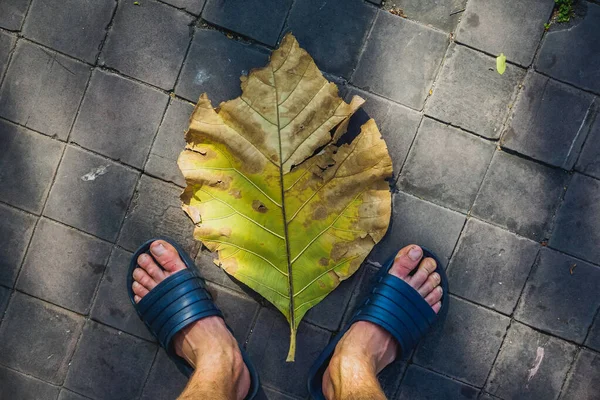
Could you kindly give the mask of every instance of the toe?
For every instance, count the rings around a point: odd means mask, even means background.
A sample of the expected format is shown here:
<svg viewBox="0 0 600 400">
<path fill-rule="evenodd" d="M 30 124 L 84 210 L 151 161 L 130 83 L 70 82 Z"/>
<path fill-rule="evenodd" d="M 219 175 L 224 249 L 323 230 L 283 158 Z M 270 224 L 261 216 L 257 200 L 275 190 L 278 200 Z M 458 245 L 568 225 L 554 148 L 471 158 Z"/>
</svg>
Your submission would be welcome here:
<svg viewBox="0 0 600 400">
<path fill-rule="evenodd" d="M 434 289 L 435 288 L 439 286 L 440 281 L 440 277 L 438 273 L 432 273 L 426 280 L 417 290 L 421 296 L 425 297 L 431 293 Z"/>
<path fill-rule="evenodd" d="M 166 276 L 164 271 L 156 264 L 150 255 L 144 253 L 139 256 L 137 260 L 138 265 L 145 270 L 150 277 L 157 283 L 161 282 Z"/>
<path fill-rule="evenodd" d="M 442 297 L 443 291 L 444 290 L 440 287 L 442 286 L 438 286 L 433 290 L 429 293 L 429 294 L 425 296 L 425 299 L 430 306 L 432 306 L 440 301 Z"/>
<path fill-rule="evenodd" d="M 418 289 L 426 282 L 428 278 L 435 270 L 437 266 L 435 260 L 431 258 L 424 258 L 421 262 L 415 274 L 406 281 L 414 288 Z"/>
<path fill-rule="evenodd" d="M 392 268 L 390 269 L 390 273 L 402 279 L 406 279 L 418 264 L 421 259 L 423 254 L 422 250 L 419 246 L 415 245 L 409 245 L 400 250 L 396 256 Z"/>
<path fill-rule="evenodd" d="M 133 272 L 133 278 L 141 285 L 149 291 L 153 289 L 157 284 L 148 274 L 144 269 L 140 268 L 135 268 Z"/>
<path fill-rule="evenodd" d="M 433 311 L 437 314 L 440 311 L 442 304 L 441 302 L 439 302 L 435 303 L 432 307 Z"/>
<path fill-rule="evenodd" d="M 144 297 L 145 295 L 149 293 L 148 289 L 147 289 L 138 282 L 136 281 L 134 281 L 132 285 L 132 287 L 133 291 L 136 296 L 140 297 L 140 299 Z"/>
<path fill-rule="evenodd" d="M 141 297 L 137 295 L 135 295 L 134 298 L 135 303 L 139 303 L 141 301 Z"/>
<path fill-rule="evenodd" d="M 152 243 L 150 247 L 150 251 L 154 257 L 167 272 L 173 273 L 186 268 L 177 251 L 172 245 L 165 241 L 161 240 L 157 240 Z"/>
</svg>

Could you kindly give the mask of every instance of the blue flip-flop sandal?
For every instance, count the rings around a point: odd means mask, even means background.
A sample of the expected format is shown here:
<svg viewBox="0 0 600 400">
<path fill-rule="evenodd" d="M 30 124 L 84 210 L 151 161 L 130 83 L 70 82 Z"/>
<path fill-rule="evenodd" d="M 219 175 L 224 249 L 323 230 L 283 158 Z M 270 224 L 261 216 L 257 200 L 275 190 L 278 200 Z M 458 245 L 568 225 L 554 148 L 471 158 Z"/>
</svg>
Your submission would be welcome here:
<svg viewBox="0 0 600 400">
<path fill-rule="evenodd" d="M 431 252 L 423 248 L 423 258 L 430 257 L 436 261 L 437 265 L 436 271 L 441 277 L 441 286 L 443 290 L 441 310 L 436 314 L 431 307 L 417 291 L 404 281 L 389 273 L 394 261 L 394 256 L 383 265 L 375 278 L 375 284 L 370 293 L 356 311 L 347 326 L 330 342 L 317 359 L 309 371 L 308 389 L 312 397 L 317 400 L 324 400 L 322 385 L 323 375 L 328 366 L 337 344 L 353 323 L 360 321 L 368 321 L 380 326 L 389 332 L 397 341 L 399 345 L 398 356 L 409 353 L 435 322 L 444 318 L 448 309 L 448 281 L 444 270 L 438 258 Z"/>
<path fill-rule="evenodd" d="M 139 247 L 133 255 L 129 267 L 127 278 L 127 290 L 131 301 L 139 316 L 164 349 L 180 371 L 188 377 L 192 376 L 193 368 L 187 361 L 177 355 L 173 345 L 173 339 L 177 333 L 190 324 L 201 319 L 212 316 L 218 316 L 223 318 L 223 314 L 215 305 L 203 279 L 199 274 L 192 259 L 177 243 L 167 237 L 160 237 L 148 241 Z M 133 270 L 138 267 L 137 259 L 141 254 L 146 253 L 152 257 L 150 246 L 155 240 L 163 240 L 169 243 L 176 249 L 187 268 L 171 275 L 161 282 L 137 303 L 135 303 L 132 287 L 133 279 Z M 254 399 L 260 387 L 258 374 L 244 350 L 240 347 L 241 354 L 250 374 L 251 383 L 246 400 Z"/>
</svg>

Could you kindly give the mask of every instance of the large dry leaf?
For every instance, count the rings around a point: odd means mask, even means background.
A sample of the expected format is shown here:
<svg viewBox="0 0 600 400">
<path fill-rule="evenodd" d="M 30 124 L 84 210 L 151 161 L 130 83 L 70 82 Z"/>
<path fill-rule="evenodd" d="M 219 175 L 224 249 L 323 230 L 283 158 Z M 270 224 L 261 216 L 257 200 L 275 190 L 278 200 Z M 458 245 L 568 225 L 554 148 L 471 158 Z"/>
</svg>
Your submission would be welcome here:
<svg viewBox="0 0 600 400">
<path fill-rule="evenodd" d="M 373 246 L 382 238 L 388 227 L 391 208 L 389 187 L 385 179 L 391 176 L 392 164 L 385 145 L 373 119 L 364 124 L 359 135 L 350 143 L 336 147 L 335 143 L 346 130 L 349 118 L 365 100 L 355 96 L 349 105 L 338 97 L 336 85 L 325 79 L 307 52 L 300 48 L 295 38 L 289 33 L 273 53 L 268 66 L 253 71 L 242 82 L 242 97 L 223 103 L 215 111 L 206 95 L 202 95 L 194 111 L 186 137 L 188 145 L 177 160 L 188 184 L 182 196 L 183 208 L 195 224 L 194 236 L 212 251 L 218 251 L 217 263 L 228 273 L 262 295 L 282 312 L 290 323 L 291 335 L 288 362 L 294 359 L 296 330 L 305 313 L 356 271 Z M 315 151 L 324 146 L 316 156 Z"/>
</svg>

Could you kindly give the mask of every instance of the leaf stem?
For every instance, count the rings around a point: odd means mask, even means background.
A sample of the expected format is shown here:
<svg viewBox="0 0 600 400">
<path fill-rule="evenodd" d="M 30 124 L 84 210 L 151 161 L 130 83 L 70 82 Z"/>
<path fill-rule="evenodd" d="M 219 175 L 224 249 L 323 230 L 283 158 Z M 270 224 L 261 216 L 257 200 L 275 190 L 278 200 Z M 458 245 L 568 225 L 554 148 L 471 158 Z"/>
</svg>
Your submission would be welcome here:
<svg viewBox="0 0 600 400">
<path fill-rule="evenodd" d="M 294 325 L 292 325 L 294 324 L 290 325 L 291 332 L 290 337 L 290 345 L 288 354 L 286 360 L 286 362 L 293 362 L 295 361 L 296 341 L 296 329 Z"/>
</svg>

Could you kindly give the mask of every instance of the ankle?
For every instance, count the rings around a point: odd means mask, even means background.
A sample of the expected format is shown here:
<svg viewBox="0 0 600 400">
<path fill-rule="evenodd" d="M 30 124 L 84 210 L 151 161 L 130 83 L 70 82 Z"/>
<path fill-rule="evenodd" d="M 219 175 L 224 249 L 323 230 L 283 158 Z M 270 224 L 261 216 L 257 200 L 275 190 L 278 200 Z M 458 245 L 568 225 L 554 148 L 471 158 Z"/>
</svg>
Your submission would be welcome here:
<svg viewBox="0 0 600 400">
<path fill-rule="evenodd" d="M 335 352 L 329 363 L 329 365 L 323 377 L 322 385 L 324 394 L 327 399 L 341 399 L 348 398 L 349 394 L 364 388 L 364 385 L 372 381 L 377 382 L 376 376 L 378 371 L 375 361 L 372 357 L 354 352 Z"/>
</svg>

